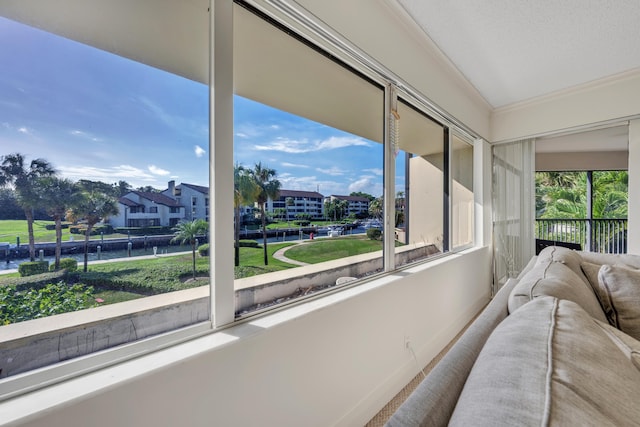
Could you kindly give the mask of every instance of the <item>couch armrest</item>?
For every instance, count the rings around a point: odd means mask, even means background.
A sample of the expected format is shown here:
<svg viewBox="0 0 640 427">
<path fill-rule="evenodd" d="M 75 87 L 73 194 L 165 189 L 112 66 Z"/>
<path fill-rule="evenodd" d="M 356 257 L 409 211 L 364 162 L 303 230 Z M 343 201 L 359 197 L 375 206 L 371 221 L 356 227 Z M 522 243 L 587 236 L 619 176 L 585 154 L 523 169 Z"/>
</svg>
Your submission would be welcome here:
<svg viewBox="0 0 640 427">
<path fill-rule="evenodd" d="M 518 281 L 511 278 L 497 293 L 487 306 L 440 361 L 392 416 L 385 425 L 390 427 L 409 426 L 443 426 L 447 425 L 471 369 L 477 357 L 489 336 L 497 325 L 509 314 L 507 305 L 509 294 Z"/>
</svg>

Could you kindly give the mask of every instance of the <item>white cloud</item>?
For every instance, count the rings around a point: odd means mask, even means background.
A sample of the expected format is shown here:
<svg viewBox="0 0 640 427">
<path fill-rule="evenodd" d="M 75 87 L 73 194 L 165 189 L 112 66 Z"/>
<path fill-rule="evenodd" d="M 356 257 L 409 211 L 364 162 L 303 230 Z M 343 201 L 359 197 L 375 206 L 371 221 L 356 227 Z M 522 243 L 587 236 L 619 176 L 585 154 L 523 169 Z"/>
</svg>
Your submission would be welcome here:
<svg viewBox="0 0 640 427">
<path fill-rule="evenodd" d="M 102 141 L 102 139 L 98 138 L 91 134 L 80 130 L 75 129 L 75 130 L 70 131 L 71 134 L 75 136 L 80 137 L 96 142 Z"/>
<path fill-rule="evenodd" d="M 73 179 L 79 179 L 100 180 L 106 182 L 116 181 L 121 179 L 130 182 L 131 180 L 152 182 L 155 181 L 155 177 L 144 169 L 140 169 L 130 165 L 119 165 L 107 168 L 102 168 L 86 166 L 61 166 L 57 168 L 63 176 Z"/>
<path fill-rule="evenodd" d="M 309 168 L 310 166 L 302 164 L 296 164 L 287 162 L 283 162 L 282 161 L 281 166 L 285 167 L 296 168 Z"/>
<path fill-rule="evenodd" d="M 364 171 L 372 173 L 375 175 L 379 176 L 383 176 L 383 169 L 379 168 L 371 168 L 369 169 L 364 169 Z"/>
<path fill-rule="evenodd" d="M 277 151 L 295 154 L 331 150 L 353 146 L 369 146 L 368 142 L 361 138 L 355 137 L 331 137 L 324 140 L 310 141 L 307 139 L 298 140 L 285 138 L 277 138 L 276 140 L 264 145 L 255 145 L 255 150 L 266 151 Z"/>
<path fill-rule="evenodd" d="M 344 175 L 344 172 L 339 168 L 335 166 L 332 167 L 328 169 L 316 168 L 316 171 L 333 176 L 339 176 Z"/>
<path fill-rule="evenodd" d="M 154 165 L 149 165 L 148 167 L 149 171 L 155 175 L 165 176 L 170 175 L 170 172 L 166 170 L 160 168 Z"/>
<path fill-rule="evenodd" d="M 206 153 L 206 152 L 203 148 L 198 145 L 195 145 L 194 148 L 195 155 L 199 158 L 205 155 Z"/>
<path fill-rule="evenodd" d="M 32 131 L 26 127 L 21 127 L 17 129 L 18 131 L 19 132 L 28 135 L 32 135 Z"/>
</svg>

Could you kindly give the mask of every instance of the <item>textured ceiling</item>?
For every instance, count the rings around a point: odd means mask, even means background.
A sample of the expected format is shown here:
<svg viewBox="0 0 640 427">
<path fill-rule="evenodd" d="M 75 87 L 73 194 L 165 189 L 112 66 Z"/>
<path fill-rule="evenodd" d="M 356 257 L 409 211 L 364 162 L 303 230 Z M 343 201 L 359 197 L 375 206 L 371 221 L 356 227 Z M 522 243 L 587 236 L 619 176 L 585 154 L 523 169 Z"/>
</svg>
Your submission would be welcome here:
<svg viewBox="0 0 640 427">
<path fill-rule="evenodd" d="M 493 107 L 500 107 L 633 70 L 640 70 L 640 0 L 479 0 L 396 0 L 408 13 L 470 82 Z"/>
</svg>

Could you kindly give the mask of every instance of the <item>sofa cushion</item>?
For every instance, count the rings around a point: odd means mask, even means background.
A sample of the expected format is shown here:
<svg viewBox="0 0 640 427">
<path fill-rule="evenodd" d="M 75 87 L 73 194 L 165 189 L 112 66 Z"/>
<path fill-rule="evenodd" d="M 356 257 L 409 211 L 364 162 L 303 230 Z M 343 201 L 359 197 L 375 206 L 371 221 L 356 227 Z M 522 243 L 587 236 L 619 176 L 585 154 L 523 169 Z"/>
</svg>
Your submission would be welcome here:
<svg viewBox="0 0 640 427">
<path fill-rule="evenodd" d="M 543 296 L 551 296 L 572 301 L 578 304 L 593 317 L 602 321 L 607 321 L 605 314 L 595 292 L 582 272 L 579 261 L 571 260 L 567 262 L 551 257 L 545 257 L 538 260 L 535 266 L 521 278 L 519 282 L 514 288 L 510 296 L 508 305 L 510 314 L 533 299 Z M 579 276 L 572 268 L 577 268 L 580 272 Z"/>
<path fill-rule="evenodd" d="M 581 257 L 582 261 L 601 265 L 605 264 L 614 265 L 625 265 L 634 268 L 640 269 L 640 255 L 628 254 L 605 254 L 594 252 L 576 251 L 575 253 Z"/>
<path fill-rule="evenodd" d="M 485 344 L 469 375 L 450 420 L 450 426 L 570 425 L 631 425 L 640 419 L 640 370 L 636 364 L 640 343 L 629 337 L 622 340 L 607 323 L 597 321 L 578 305 L 572 302 L 551 297 L 540 297 L 524 305 L 504 320 L 494 331 Z"/>
<path fill-rule="evenodd" d="M 601 300 L 607 316 L 609 323 L 624 332 L 639 340 L 640 340 L 640 270 L 632 269 L 621 266 L 604 265 L 599 269 L 598 280 Z"/>
</svg>

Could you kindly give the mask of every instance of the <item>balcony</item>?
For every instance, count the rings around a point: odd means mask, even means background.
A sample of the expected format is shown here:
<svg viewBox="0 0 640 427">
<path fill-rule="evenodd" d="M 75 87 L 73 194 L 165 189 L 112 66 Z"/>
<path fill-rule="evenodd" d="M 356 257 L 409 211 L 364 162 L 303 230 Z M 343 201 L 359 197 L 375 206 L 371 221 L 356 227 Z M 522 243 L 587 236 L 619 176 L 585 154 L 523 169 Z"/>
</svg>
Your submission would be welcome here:
<svg viewBox="0 0 640 427">
<path fill-rule="evenodd" d="M 627 219 L 536 219 L 535 235 L 536 239 L 573 244 L 579 244 L 582 249 L 587 251 L 603 253 L 627 253 L 627 232 L 628 224 Z"/>
</svg>

